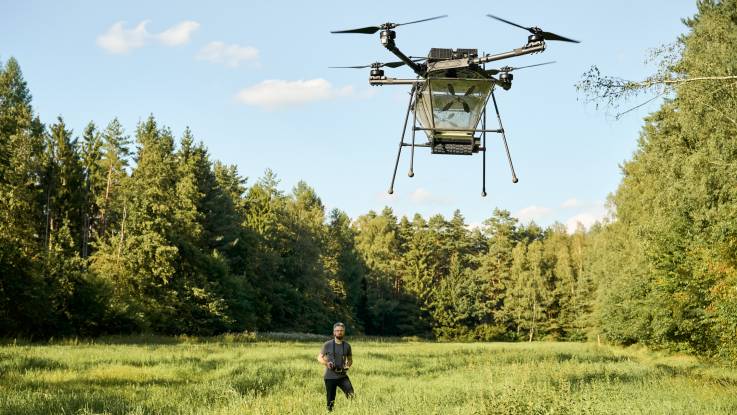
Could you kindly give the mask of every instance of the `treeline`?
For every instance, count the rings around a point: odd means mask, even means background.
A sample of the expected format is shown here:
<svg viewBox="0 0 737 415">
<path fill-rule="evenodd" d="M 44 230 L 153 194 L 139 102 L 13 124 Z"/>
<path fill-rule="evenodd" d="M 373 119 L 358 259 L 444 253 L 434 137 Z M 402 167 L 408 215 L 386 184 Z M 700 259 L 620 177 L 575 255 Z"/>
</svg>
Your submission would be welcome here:
<svg viewBox="0 0 737 415">
<path fill-rule="evenodd" d="M 116 119 L 101 129 L 91 122 L 77 138 L 60 117 L 47 127 L 33 114 L 31 97 L 16 61 L 11 58 L 0 71 L 1 190 L 0 259 L 0 333 L 5 336 L 48 336 L 138 332 L 210 334 L 228 331 L 259 330 L 326 332 L 335 320 L 345 320 L 354 331 L 383 335 L 422 335 L 460 339 L 584 338 L 594 284 L 582 276 L 585 233 L 569 236 L 560 225 L 544 230 L 535 225 L 521 226 L 506 212 L 497 210 L 481 229 L 469 229 L 459 211 L 447 220 L 441 216 L 397 219 L 389 208 L 352 219 L 339 210 L 327 212 L 312 188 L 302 182 L 285 195 L 271 171 L 249 186 L 233 167 L 213 160 L 187 129 L 178 140 L 152 116 L 138 124 L 131 139 Z"/>
<path fill-rule="evenodd" d="M 616 215 L 615 220 L 592 238 L 597 251 L 590 269 L 601 284 L 599 288 L 600 329 L 610 340 L 626 344 L 637 343 L 712 356 L 719 355 L 737 363 L 737 0 L 710 1 L 698 1 L 698 14 L 683 21 L 691 31 L 676 41 L 678 55 L 671 60 L 666 59 L 660 73 L 650 81 L 655 84 L 671 82 L 673 92 L 660 109 L 647 117 L 634 157 L 623 165 L 623 179 L 611 199 Z"/>
<path fill-rule="evenodd" d="M 0 336 L 94 335 L 138 332 L 210 334 L 239 330 L 328 332 L 334 320 L 346 321 L 353 333 L 432 336 L 437 338 L 471 340 L 599 339 L 622 344 L 640 343 L 653 347 L 737 360 L 737 91 L 737 0 L 698 1 L 698 15 L 684 21 L 691 31 L 677 40 L 679 54 L 659 74 L 672 82 L 674 93 L 646 121 L 634 157 L 623 165 L 623 180 L 610 199 L 612 219 L 570 235 L 559 223 L 544 229 L 534 224 L 521 224 L 506 211 L 494 211 L 480 228 L 469 228 L 459 210 L 451 217 L 398 217 L 388 208 L 352 219 L 339 210 L 327 212 L 316 192 L 303 182 L 286 194 L 271 171 L 250 185 L 233 167 L 214 162 L 188 129 L 177 139 L 152 117 L 140 123 L 130 138 L 115 119 L 102 129 L 91 122 L 77 138 L 60 119 L 47 127 L 34 115 L 29 92 L 16 61 L 11 58 L 0 69 Z"/>
</svg>

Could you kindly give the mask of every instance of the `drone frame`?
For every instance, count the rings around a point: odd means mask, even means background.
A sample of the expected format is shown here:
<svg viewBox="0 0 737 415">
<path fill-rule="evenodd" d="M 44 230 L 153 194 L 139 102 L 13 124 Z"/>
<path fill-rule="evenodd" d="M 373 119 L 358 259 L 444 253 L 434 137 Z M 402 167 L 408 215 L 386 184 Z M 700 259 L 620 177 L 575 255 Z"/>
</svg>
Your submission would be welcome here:
<svg viewBox="0 0 737 415">
<path fill-rule="evenodd" d="M 529 31 L 527 43 L 521 47 L 505 52 L 478 56 L 475 50 L 461 49 L 451 52 L 450 58 L 430 59 L 425 63 L 421 63 L 404 54 L 396 45 L 396 33 L 393 29 L 401 25 L 448 17 L 444 15 L 426 19 L 404 23 L 386 23 L 381 25 L 341 31 L 335 31 L 331 33 L 356 33 L 373 34 L 380 30 L 380 43 L 416 73 L 416 79 L 403 79 L 386 77 L 381 67 L 387 64 L 373 64 L 368 83 L 373 86 L 386 85 L 412 85 L 391 182 L 388 193 L 393 194 L 397 171 L 403 147 L 411 147 L 409 178 L 414 176 L 414 157 L 415 147 L 430 147 L 436 154 L 436 133 L 449 132 L 470 133 L 470 153 L 464 152 L 444 151 L 443 154 L 471 154 L 482 151 L 482 197 L 486 197 L 486 167 L 487 133 L 497 133 L 501 135 L 512 176 L 512 182 L 517 184 L 518 180 L 512 161 L 505 131 L 494 92 L 495 87 L 499 86 L 506 90 L 510 88 L 513 77 L 511 71 L 518 68 L 505 67 L 495 71 L 486 71 L 485 63 L 531 54 L 543 52 L 546 48 L 545 40 L 555 40 L 579 43 L 578 41 L 544 31 L 537 27 L 525 27 L 492 15 L 486 16 Z M 432 97 L 429 101 L 430 109 L 433 119 L 432 126 L 418 127 L 416 106 L 423 88 L 431 88 L 431 80 L 443 79 L 427 75 L 468 68 L 476 72 L 480 66 L 484 76 L 477 78 L 454 77 L 452 80 L 487 81 L 492 84 L 486 97 L 480 115 L 472 129 L 458 129 L 436 128 L 432 106 Z M 487 114 L 489 95 L 493 103 L 498 125 L 497 129 L 487 129 Z M 416 131 L 434 132 L 428 135 L 431 140 L 426 143 L 416 143 Z M 412 133 L 411 142 L 405 142 L 410 110 L 413 114 Z M 401 66 L 401 62 L 393 62 L 394 67 Z M 464 102 L 464 110 L 468 112 L 468 107 Z M 451 95 L 455 94 L 448 84 Z M 477 128 L 480 120 L 481 128 Z"/>
<path fill-rule="evenodd" d="M 369 80 L 370 85 L 412 85 L 411 91 L 399 144 L 390 186 L 388 190 L 388 194 L 393 194 L 397 171 L 403 147 L 411 147 L 409 177 L 414 177 L 414 168 L 413 164 L 415 147 L 432 147 L 431 142 L 416 144 L 416 132 L 429 130 L 434 131 L 450 131 L 469 132 L 473 134 L 481 133 L 481 145 L 477 150 L 482 153 L 482 197 L 486 197 L 486 151 L 487 133 L 497 133 L 501 135 L 512 176 L 512 182 L 516 184 L 519 180 L 514 169 L 506 135 L 501 118 L 493 88 L 490 93 L 499 126 L 497 129 L 486 129 L 488 97 L 481 115 L 481 128 L 452 130 L 448 129 L 418 127 L 417 122 L 415 108 L 417 102 L 419 89 L 418 85 L 425 82 L 428 70 L 437 70 L 450 68 L 467 67 L 471 65 L 481 65 L 485 70 L 485 63 L 545 51 L 545 40 L 530 36 L 526 45 L 507 52 L 492 55 L 488 54 L 481 57 L 456 59 L 440 61 L 430 69 L 413 61 L 396 46 L 396 32 L 390 29 L 383 29 L 380 35 L 381 44 L 406 64 L 418 75 L 418 79 L 401 79 L 384 77 L 381 70 L 373 71 Z M 405 138 L 410 110 L 413 114 L 412 137 L 411 143 L 405 143 Z M 490 76 L 489 82 L 496 84 L 501 82 Z"/>
<path fill-rule="evenodd" d="M 432 142 L 420 143 L 416 143 L 416 131 L 441 131 L 464 132 L 475 134 L 480 133 L 481 144 L 477 150 L 482 153 L 482 197 L 487 196 L 486 187 L 486 133 L 496 133 L 501 134 L 512 176 L 513 183 L 518 183 L 518 178 L 515 172 L 508 145 L 500 114 L 494 93 L 493 88 L 490 93 L 499 125 L 498 129 L 486 129 L 487 119 L 488 96 L 481 114 L 481 128 L 465 129 L 427 128 L 417 126 L 417 119 L 415 109 L 416 104 L 419 97 L 419 89 L 418 85 L 424 83 L 425 79 L 417 79 L 413 80 L 409 79 L 403 80 L 397 80 L 406 84 L 411 82 L 412 86 L 410 93 L 410 98 L 408 103 L 394 167 L 391 182 L 388 193 L 393 195 L 395 181 L 402 150 L 405 147 L 411 147 L 410 165 L 408 174 L 409 178 L 414 176 L 414 169 L 413 165 L 414 157 L 414 151 L 416 147 L 423 147 L 432 148 Z M 410 112 L 413 112 L 412 137 L 410 143 L 405 142 L 405 139 Z M 473 135 L 471 139 L 476 139 Z M 491 83 L 496 81 L 489 80 Z"/>
</svg>

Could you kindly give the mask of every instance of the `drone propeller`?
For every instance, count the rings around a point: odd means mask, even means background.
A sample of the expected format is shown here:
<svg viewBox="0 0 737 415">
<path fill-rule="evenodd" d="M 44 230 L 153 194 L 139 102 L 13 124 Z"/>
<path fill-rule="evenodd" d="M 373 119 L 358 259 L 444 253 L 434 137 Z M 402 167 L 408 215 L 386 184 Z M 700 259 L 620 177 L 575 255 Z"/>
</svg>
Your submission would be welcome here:
<svg viewBox="0 0 737 415">
<path fill-rule="evenodd" d="M 385 63 L 377 62 L 370 64 L 366 65 L 354 66 L 333 66 L 328 68 L 341 68 L 339 69 L 345 68 L 356 69 L 371 68 L 378 69 L 382 67 L 396 68 L 405 65 L 406 63 L 402 61 L 396 61 L 390 62 Z M 411 60 L 415 61 L 413 62 L 417 62 L 428 59 L 426 58 L 416 58 Z"/>
<path fill-rule="evenodd" d="M 393 62 L 383 63 L 377 62 L 372 64 L 356 66 L 332 66 L 327 68 L 336 69 L 353 69 L 374 68 L 379 69 L 377 68 L 386 67 L 395 68 L 406 64 L 401 61 L 397 61 Z"/>
<path fill-rule="evenodd" d="M 470 108 L 468 104 L 463 99 L 463 97 L 467 97 L 472 94 L 475 88 L 475 85 L 473 85 L 461 96 L 457 95 L 454 88 L 452 84 L 448 84 L 448 92 L 453 96 L 452 100 L 445 105 L 442 109 L 442 111 L 448 111 L 456 102 L 460 103 L 463 109 L 466 113 L 470 112 Z M 453 114 L 452 114 L 447 118 L 452 118 Z"/>
<path fill-rule="evenodd" d="M 502 72 L 511 72 L 516 70 L 521 69 L 539 66 L 551 64 L 555 63 L 555 61 L 548 61 L 550 62 L 546 62 L 537 64 L 529 65 L 518 67 L 513 67 L 505 66 L 498 69 L 494 69 L 486 70 L 486 72 L 490 75 L 495 75 Z"/>
<path fill-rule="evenodd" d="M 534 35 L 540 35 L 544 40 L 559 41 L 563 41 L 575 43 L 581 43 L 579 41 L 561 36 L 551 32 L 544 31 L 538 27 L 525 27 L 520 25 L 496 16 L 489 14 L 486 15 L 489 17 L 511 25 L 524 29 L 528 31 Z"/>
<path fill-rule="evenodd" d="M 354 29 L 345 30 L 337 31 L 330 31 L 334 34 L 347 33 L 373 34 L 380 30 L 385 29 L 393 29 L 399 26 L 411 24 L 433 20 L 448 17 L 447 15 L 443 15 L 419 20 L 401 23 L 394 23 L 388 22 L 383 24 L 379 26 L 372 26 Z"/>
</svg>

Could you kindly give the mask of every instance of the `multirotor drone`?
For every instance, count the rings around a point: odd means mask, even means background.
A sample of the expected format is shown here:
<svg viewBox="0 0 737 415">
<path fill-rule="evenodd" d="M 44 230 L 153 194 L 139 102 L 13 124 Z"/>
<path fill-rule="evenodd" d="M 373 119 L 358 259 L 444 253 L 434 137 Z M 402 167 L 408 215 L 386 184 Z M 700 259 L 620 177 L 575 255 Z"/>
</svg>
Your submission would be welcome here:
<svg viewBox="0 0 737 415">
<path fill-rule="evenodd" d="M 518 181 L 512 162 L 494 92 L 496 86 L 509 91 L 513 80 L 513 70 L 549 64 L 553 62 L 517 67 L 506 66 L 496 69 L 485 69 L 487 63 L 524 55 L 543 52 L 547 41 L 580 42 L 534 27 L 525 27 L 491 14 L 487 17 L 530 31 L 527 43 L 521 47 L 504 53 L 479 55 L 477 49 L 452 49 L 432 48 L 426 57 L 407 56 L 397 48 L 395 27 L 448 17 L 445 15 L 403 23 L 386 23 L 376 26 L 330 32 L 336 34 L 352 33 L 363 34 L 373 34 L 379 31 L 381 44 L 401 60 L 385 63 L 377 62 L 369 65 L 333 67 L 331 68 L 370 68 L 369 84 L 374 86 L 383 85 L 411 85 L 410 98 L 407 109 L 392 178 L 388 193 L 392 195 L 402 147 L 411 147 L 409 177 L 414 177 L 413 164 L 415 147 L 429 147 L 432 154 L 469 155 L 479 152 L 483 153 L 482 174 L 482 196 L 486 196 L 485 182 L 486 170 L 486 133 L 499 133 L 502 137 L 514 184 Z M 396 68 L 405 65 L 412 69 L 418 77 L 414 79 L 402 79 L 386 77 L 383 68 Z M 491 96 L 499 125 L 497 129 L 486 129 L 486 107 Z M 411 144 L 404 142 L 410 111 L 413 115 L 412 136 Z M 415 131 L 424 131 L 428 139 L 427 143 L 415 143 Z"/>
</svg>

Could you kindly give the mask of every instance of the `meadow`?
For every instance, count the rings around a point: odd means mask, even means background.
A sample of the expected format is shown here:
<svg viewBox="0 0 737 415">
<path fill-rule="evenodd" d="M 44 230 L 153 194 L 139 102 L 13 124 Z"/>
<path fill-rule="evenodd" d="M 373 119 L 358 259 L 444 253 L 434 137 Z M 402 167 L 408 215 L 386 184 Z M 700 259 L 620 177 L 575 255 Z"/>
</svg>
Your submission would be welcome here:
<svg viewBox="0 0 737 415">
<path fill-rule="evenodd" d="M 348 414 L 737 414 L 737 370 L 701 362 L 692 357 L 660 354 L 640 349 L 629 349 L 581 343 L 439 343 L 353 339 L 354 365 L 350 375 L 358 396 L 350 402 L 339 392 L 335 413 Z M 305 341 L 272 340 L 249 341 L 227 336 L 214 339 L 161 338 L 148 341 L 121 338 L 104 341 L 0 346 L 0 414 L 312 414 L 325 412 L 322 370 L 315 359 L 321 343 L 317 340 Z"/>
</svg>

